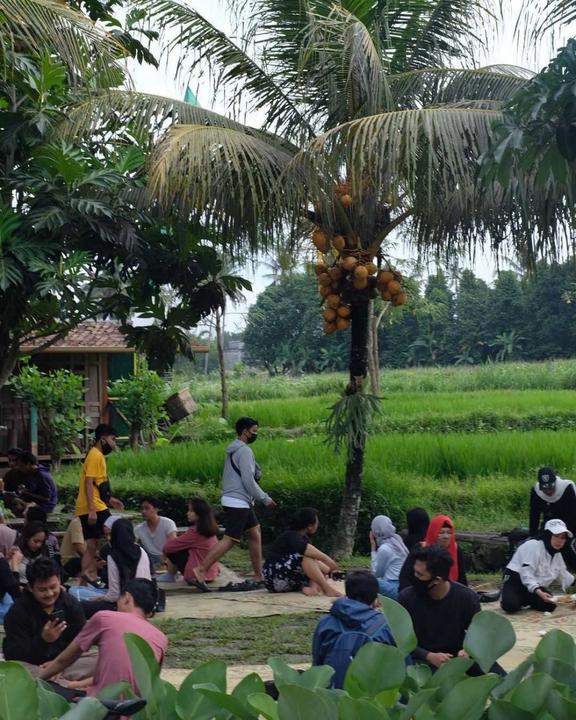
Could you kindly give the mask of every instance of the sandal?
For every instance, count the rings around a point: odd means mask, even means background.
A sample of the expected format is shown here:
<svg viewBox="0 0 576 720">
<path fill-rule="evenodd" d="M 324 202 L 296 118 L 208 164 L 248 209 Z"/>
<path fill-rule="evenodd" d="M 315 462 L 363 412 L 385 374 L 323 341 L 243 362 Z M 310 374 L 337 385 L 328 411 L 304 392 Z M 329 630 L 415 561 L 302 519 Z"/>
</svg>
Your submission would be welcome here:
<svg viewBox="0 0 576 720">
<path fill-rule="evenodd" d="M 211 591 L 205 582 L 195 579 L 185 579 L 186 584 L 197 589 L 203 593 L 210 593 Z"/>
</svg>

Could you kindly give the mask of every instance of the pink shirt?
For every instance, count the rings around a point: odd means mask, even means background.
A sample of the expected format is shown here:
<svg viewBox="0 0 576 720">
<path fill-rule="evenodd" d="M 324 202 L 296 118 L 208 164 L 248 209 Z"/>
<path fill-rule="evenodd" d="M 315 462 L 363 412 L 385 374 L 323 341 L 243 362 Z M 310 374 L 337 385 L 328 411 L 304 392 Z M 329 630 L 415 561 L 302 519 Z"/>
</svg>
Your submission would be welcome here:
<svg viewBox="0 0 576 720">
<path fill-rule="evenodd" d="M 88 688 L 88 695 L 94 696 L 109 685 L 123 681 L 128 682 L 137 695 L 138 690 L 124 639 L 124 633 L 132 633 L 140 636 L 150 645 L 159 664 L 162 663 L 169 639 L 158 629 L 149 622 L 131 613 L 104 610 L 98 612 L 88 621 L 75 640 L 84 653 L 94 645 L 98 645 L 98 656 L 94 676 L 94 685 Z"/>
<path fill-rule="evenodd" d="M 206 537 L 197 532 L 196 527 L 190 527 L 187 531 L 178 537 L 168 540 L 164 546 L 164 555 L 176 553 L 180 551 L 189 551 L 188 560 L 185 567 L 184 576 L 185 579 L 196 579 L 192 569 L 201 564 L 211 549 L 216 545 L 218 541 L 216 536 Z M 214 562 L 207 570 L 205 574 L 206 580 L 211 581 L 217 578 L 220 570 L 218 562 Z"/>
</svg>

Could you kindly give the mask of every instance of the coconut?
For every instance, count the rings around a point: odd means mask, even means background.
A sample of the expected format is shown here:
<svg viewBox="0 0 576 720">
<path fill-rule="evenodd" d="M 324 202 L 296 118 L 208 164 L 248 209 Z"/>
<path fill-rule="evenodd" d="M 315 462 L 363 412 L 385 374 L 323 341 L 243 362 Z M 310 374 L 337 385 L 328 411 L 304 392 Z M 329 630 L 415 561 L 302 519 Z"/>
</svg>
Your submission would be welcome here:
<svg viewBox="0 0 576 720">
<path fill-rule="evenodd" d="M 371 262 L 370 262 L 365 265 L 369 275 L 374 275 L 377 271 L 378 269 L 375 263 Z"/>
<path fill-rule="evenodd" d="M 339 252 L 340 252 L 344 250 L 346 246 L 346 241 L 344 236 L 340 235 L 335 235 L 332 242 L 333 248 Z"/>
<path fill-rule="evenodd" d="M 337 294 L 331 293 L 333 294 L 329 294 L 326 298 L 326 303 L 328 307 L 328 308 L 337 309 L 340 304 L 340 298 Z"/>
<path fill-rule="evenodd" d="M 398 306 L 405 304 L 407 297 L 406 292 L 402 291 L 393 296 L 392 301 L 393 305 Z"/>
<path fill-rule="evenodd" d="M 389 271 L 381 271 L 378 273 L 377 280 L 379 285 L 387 285 L 390 281 L 394 280 L 394 274 Z"/>
<path fill-rule="evenodd" d="M 369 275 L 368 271 L 366 267 L 362 265 L 359 265 L 355 267 L 354 274 L 355 278 L 362 279 L 366 279 Z"/>
<path fill-rule="evenodd" d="M 329 335 L 335 332 L 337 328 L 335 323 L 331 323 L 325 322 L 323 328 L 324 334 Z"/>
<path fill-rule="evenodd" d="M 342 266 L 345 270 L 350 271 L 354 269 L 357 264 L 357 260 L 356 258 L 352 256 L 348 256 L 341 262 Z"/>
<path fill-rule="evenodd" d="M 328 322 L 334 322 L 337 317 L 337 311 L 331 308 L 328 308 L 324 311 L 323 316 L 325 321 Z"/>
<path fill-rule="evenodd" d="M 333 281 L 337 281 L 341 279 L 342 275 L 342 270 L 339 266 L 335 266 L 330 269 L 329 274 Z"/>
<path fill-rule="evenodd" d="M 341 205 L 345 208 L 349 208 L 352 205 L 353 201 L 352 196 L 347 193 L 340 196 L 340 201 Z"/>
<path fill-rule="evenodd" d="M 386 289 L 381 292 L 381 296 L 383 300 L 387 302 L 391 301 L 392 297 L 392 294 Z"/>
<path fill-rule="evenodd" d="M 314 269 L 316 274 L 318 276 L 328 271 L 325 265 L 321 263 L 317 264 L 316 264 Z"/>
<path fill-rule="evenodd" d="M 331 276 L 327 273 L 323 273 L 318 277 L 318 281 L 320 285 L 327 286 L 331 284 L 332 280 Z"/>
<path fill-rule="evenodd" d="M 349 318 L 351 314 L 351 312 L 350 308 L 344 305 L 340 305 L 337 311 L 337 315 L 342 318 Z"/>
<path fill-rule="evenodd" d="M 332 292 L 332 288 L 329 286 L 320 286 L 319 289 L 320 295 L 325 298 Z"/>
<path fill-rule="evenodd" d="M 337 330 L 341 330 L 340 331 L 348 329 L 350 326 L 350 322 L 349 320 L 345 318 L 339 317 L 336 322 L 336 324 Z"/>
<path fill-rule="evenodd" d="M 312 239 L 313 243 L 317 249 L 321 252 L 325 252 L 327 245 L 327 238 L 325 234 L 322 230 L 316 229 L 312 235 Z"/>
<path fill-rule="evenodd" d="M 401 284 L 396 280 L 392 280 L 387 284 L 387 288 L 391 295 L 395 295 L 401 291 L 402 289 Z"/>
<path fill-rule="evenodd" d="M 354 288 L 358 290 L 362 290 L 366 289 L 368 285 L 367 278 L 361 278 L 354 278 L 353 284 Z"/>
</svg>

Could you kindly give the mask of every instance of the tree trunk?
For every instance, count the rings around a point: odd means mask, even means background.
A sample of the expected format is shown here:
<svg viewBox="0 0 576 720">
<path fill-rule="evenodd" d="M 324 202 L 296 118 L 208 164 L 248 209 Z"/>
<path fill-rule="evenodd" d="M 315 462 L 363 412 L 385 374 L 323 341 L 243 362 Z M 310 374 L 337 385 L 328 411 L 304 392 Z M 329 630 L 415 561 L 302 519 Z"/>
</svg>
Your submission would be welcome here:
<svg viewBox="0 0 576 720">
<path fill-rule="evenodd" d="M 359 447 L 349 448 L 346 466 L 345 481 L 336 536 L 333 550 L 336 557 L 350 556 L 353 550 L 362 493 L 362 483 L 365 445 L 366 437 L 361 440 Z M 369 302 L 360 298 L 352 307 L 350 360 L 349 364 L 350 380 L 346 390 L 348 394 L 362 392 L 368 369 L 368 355 L 369 313 Z"/>
<path fill-rule="evenodd" d="M 378 396 L 380 391 L 379 364 L 378 331 L 378 320 L 374 313 L 374 302 L 372 299 L 369 304 L 369 309 L 368 356 L 368 366 L 369 372 L 371 393 Z"/>
<path fill-rule="evenodd" d="M 225 365 L 224 360 L 223 329 L 224 309 L 218 308 L 215 314 L 216 336 L 218 358 L 221 388 L 221 418 L 228 419 L 228 390 Z"/>
<path fill-rule="evenodd" d="M 7 383 L 15 368 L 18 360 L 19 354 L 17 350 L 8 349 L 0 354 L 0 389 Z"/>
</svg>

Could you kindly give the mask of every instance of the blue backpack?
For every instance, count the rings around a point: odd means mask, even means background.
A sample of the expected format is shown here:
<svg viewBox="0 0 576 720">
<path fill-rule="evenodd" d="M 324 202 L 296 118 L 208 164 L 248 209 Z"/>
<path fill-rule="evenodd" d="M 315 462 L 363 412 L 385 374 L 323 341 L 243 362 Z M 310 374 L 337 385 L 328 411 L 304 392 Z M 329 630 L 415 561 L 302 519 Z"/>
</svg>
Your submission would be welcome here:
<svg viewBox="0 0 576 720">
<path fill-rule="evenodd" d="M 361 648 L 368 642 L 372 642 L 374 637 L 386 623 L 384 616 L 376 618 L 365 631 L 360 631 L 344 630 L 340 633 L 324 660 L 323 664 L 331 666 L 335 672 L 332 678 L 330 687 L 338 689 L 343 688 L 346 673 L 351 662 Z"/>
</svg>

